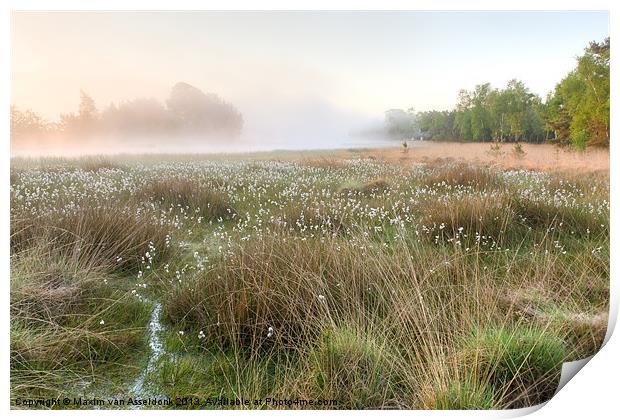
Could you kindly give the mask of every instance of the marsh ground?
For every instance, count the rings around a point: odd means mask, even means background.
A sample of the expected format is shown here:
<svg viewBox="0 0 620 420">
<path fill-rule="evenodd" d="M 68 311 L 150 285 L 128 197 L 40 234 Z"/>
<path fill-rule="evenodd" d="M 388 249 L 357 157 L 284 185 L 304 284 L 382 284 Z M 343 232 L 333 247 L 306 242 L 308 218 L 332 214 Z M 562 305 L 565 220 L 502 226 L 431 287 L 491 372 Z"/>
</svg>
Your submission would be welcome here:
<svg viewBox="0 0 620 420">
<path fill-rule="evenodd" d="M 561 363 L 590 355 L 599 347 L 606 330 L 609 286 L 609 154 L 602 150 L 582 154 L 559 150 L 547 145 L 524 145 L 524 153 L 516 153 L 509 144 L 495 151 L 487 145 L 422 144 L 408 150 L 388 149 L 264 153 L 229 156 L 127 156 L 72 159 L 13 159 L 11 169 L 11 398 L 82 396 L 103 398 L 140 397 L 263 399 L 257 407 L 272 408 L 264 398 L 338 401 L 337 408 L 502 408 L 528 406 L 549 398 L 555 389 Z"/>
</svg>

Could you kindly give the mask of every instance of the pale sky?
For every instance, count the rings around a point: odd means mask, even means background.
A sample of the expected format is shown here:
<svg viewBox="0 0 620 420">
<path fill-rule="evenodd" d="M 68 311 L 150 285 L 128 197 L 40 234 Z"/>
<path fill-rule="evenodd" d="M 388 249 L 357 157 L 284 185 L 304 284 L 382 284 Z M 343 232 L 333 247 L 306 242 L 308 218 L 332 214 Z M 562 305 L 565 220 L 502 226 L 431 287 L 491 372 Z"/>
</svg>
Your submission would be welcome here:
<svg viewBox="0 0 620 420">
<path fill-rule="evenodd" d="M 22 108 L 30 108 L 51 120 L 57 120 L 59 113 L 76 110 L 80 88 L 89 93 L 101 109 L 110 103 L 138 97 L 152 97 L 164 101 L 175 82 L 182 81 L 218 95 L 237 106 L 250 124 L 281 112 L 295 110 L 299 113 L 329 113 L 367 118 L 381 118 L 388 108 L 447 109 L 454 106 L 459 89 L 487 82 L 498 88 L 514 77 L 521 80 L 533 91 L 543 96 L 575 66 L 575 58 L 591 40 L 600 41 L 610 33 L 608 12 L 236 12 L 59 12 L 14 12 L 12 18 L 12 103 Z"/>
</svg>

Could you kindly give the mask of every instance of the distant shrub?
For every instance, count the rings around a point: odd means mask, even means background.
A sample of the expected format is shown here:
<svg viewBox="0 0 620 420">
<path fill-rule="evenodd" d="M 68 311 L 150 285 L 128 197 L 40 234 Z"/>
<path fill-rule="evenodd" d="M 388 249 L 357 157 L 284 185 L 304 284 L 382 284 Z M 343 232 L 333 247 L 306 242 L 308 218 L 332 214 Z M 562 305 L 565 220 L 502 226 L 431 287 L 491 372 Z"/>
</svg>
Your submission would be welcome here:
<svg viewBox="0 0 620 420">
<path fill-rule="evenodd" d="M 501 144 L 499 141 L 495 141 L 491 143 L 489 149 L 492 154 L 501 152 Z"/>
<path fill-rule="evenodd" d="M 526 153 L 521 143 L 517 143 L 514 145 L 513 152 L 517 158 L 521 158 L 525 156 L 526 154 Z"/>
</svg>

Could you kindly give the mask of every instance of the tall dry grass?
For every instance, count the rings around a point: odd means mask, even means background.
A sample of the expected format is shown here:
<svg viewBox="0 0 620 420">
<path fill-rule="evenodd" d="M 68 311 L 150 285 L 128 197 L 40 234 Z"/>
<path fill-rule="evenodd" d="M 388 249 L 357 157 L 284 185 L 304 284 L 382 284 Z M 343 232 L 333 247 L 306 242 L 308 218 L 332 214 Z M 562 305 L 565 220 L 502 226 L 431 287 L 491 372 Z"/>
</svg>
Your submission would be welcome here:
<svg viewBox="0 0 620 420">
<path fill-rule="evenodd" d="M 558 379 L 559 363 L 572 357 L 570 338 L 548 319 L 532 319 L 533 324 L 524 321 L 515 308 L 503 306 L 500 297 L 505 291 L 494 274 L 484 269 L 493 262 L 462 253 L 449 255 L 416 242 L 400 241 L 387 251 L 371 241 L 361 243 L 364 251 L 339 238 L 306 240 L 283 234 L 247 244 L 216 268 L 186 286 L 174 290 L 166 305 L 166 314 L 170 322 L 182 329 L 204 330 L 208 340 L 223 352 L 233 352 L 239 360 L 232 371 L 247 369 L 247 359 L 260 360 L 264 355 L 287 354 L 285 378 L 278 377 L 270 392 L 283 396 L 290 392 L 338 400 L 347 408 L 425 407 L 445 405 L 443 393 L 452 392 L 449 384 L 462 384 L 465 390 L 474 380 L 493 397 L 487 402 L 494 407 L 513 407 L 531 405 L 550 398 Z M 511 288 L 521 287 L 528 279 L 516 270 L 514 276 L 506 275 L 500 283 L 509 283 Z M 499 364 L 505 366 L 500 378 L 495 367 Z M 472 331 L 480 331 L 482 339 Z"/>
<path fill-rule="evenodd" d="M 190 179 L 163 179 L 147 185 L 137 192 L 137 199 L 153 200 L 161 205 L 186 208 L 192 211 L 198 212 L 201 216 L 207 220 L 227 219 L 233 216 L 236 212 L 224 194 L 213 190 L 197 182 Z"/>
<path fill-rule="evenodd" d="M 52 395 L 71 395 L 78 392 L 81 383 L 100 380 L 102 375 L 95 367 L 107 365 L 108 369 L 123 365 L 128 373 L 138 368 L 132 358 L 145 350 L 144 326 L 149 316 L 148 307 L 136 300 L 129 291 L 119 287 L 106 269 L 67 255 L 62 255 L 45 246 L 40 245 L 17 253 L 11 257 L 11 298 L 10 302 L 11 322 L 11 398 L 37 398 Z"/>
<path fill-rule="evenodd" d="M 165 244 L 167 229 L 155 220 L 140 215 L 134 207 L 116 203 L 116 206 L 102 206 L 98 203 L 82 203 L 77 210 L 66 214 L 61 213 L 36 217 L 30 214 L 20 214 L 14 211 L 11 215 L 11 246 L 12 252 L 18 253 L 26 249 L 43 244 L 58 253 L 74 257 L 86 266 L 98 266 L 114 270 L 137 270 L 146 254 L 161 256 L 166 252 Z"/>
<path fill-rule="evenodd" d="M 413 163 L 440 165 L 446 163 L 446 159 L 465 162 L 483 166 L 496 166 L 502 169 L 524 169 L 540 171 L 554 171 L 559 170 L 584 173 L 600 171 L 609 173 L 610 157 L 608 149 L 600 148 L 592 148 L 584 152 L 555 146 L 550 144 L 522 144 L 524 154 L 516 155 L 512 152 L 512 144 L 503 144 L 498 151 L 492 150 L 493 143 L 429 142 L 415 142 L 405 156 L 399 147 L 380 149 L 366 150 L 362 153 L 354 156 L 370 157 L 391 163 L 405 164 L 409 165 Z M 341 158 L 352 156 L 349 152 L 343 151 L 336 155 Z"/>
<path fill-rule="evenodd" d="M 139 203 L 114 200 L 109 204 L 92 200 L 80 202 L 75 206 L 66 206 L 64 211 L 34 215 L 26 206 L 13 205 L 11 213 L 11 302 L 11 398 L 34 398 L 78 394 L 83 384 L 107 380 L 102 373 L 123 369 L 125 373 L 137 371 L 147 346 L 145 332 L 150 313 L 149 305 L 136 299 L 125 276 L 134 275 L 141 268 L 165 259 L 167 252 L 166 241 L 167 229 L 151 217 L 142 215 L 138 209 Z"/>
</svg>

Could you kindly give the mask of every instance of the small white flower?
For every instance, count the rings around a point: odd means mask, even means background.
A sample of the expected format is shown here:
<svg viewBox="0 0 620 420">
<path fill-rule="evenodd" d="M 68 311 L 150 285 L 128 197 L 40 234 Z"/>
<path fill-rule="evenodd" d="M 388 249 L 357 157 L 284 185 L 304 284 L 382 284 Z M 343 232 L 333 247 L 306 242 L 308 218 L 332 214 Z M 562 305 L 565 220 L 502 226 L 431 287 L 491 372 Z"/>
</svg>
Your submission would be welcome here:
<svg viewBox="0 0 620 420">
<path fill-rule="evenodd" d="M 203 331 L 201 330 L 198 335 L 199 340 L 200 339 L 204 339 L 205 337 L 205 335 Z"/>
<path fill-rule="evenodd" d="M 274 331 L 273 327 L 269 326 L 271 327 L 268 327 L 268 332 L 267 337 L 269 338 L 273 336 L 274 332 Z"/>
<path fill-rule="evenodd" d="M 320 301 L 324 301 L 325 300 L 325 296 L 321 294 L 320 295 L 319 293 L 318 298 Z"/>
<path fill-rule="evenodd" d="M 184 335 L 184 331 L 180 330 L 182 331 L 177 332 L 179 333 L 179 335 L 183 336 Z"/>
<path fill-rule="evenodd" d="M 106 322 L 102 319 L 103 320 L 100 320 L 99 324 L 102 325 L 106 324 L 104 323 Z"/>
</svg>

